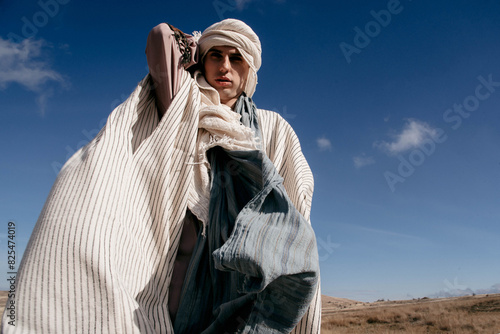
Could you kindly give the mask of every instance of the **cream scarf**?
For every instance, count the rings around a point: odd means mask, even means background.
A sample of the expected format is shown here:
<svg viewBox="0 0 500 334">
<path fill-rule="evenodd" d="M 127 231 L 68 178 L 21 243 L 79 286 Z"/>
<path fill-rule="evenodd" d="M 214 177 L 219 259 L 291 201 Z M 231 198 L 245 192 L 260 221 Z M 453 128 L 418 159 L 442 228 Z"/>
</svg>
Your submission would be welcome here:
<svg viewBox="0 0 500 334">
<path fill-rule="evenodd" d="M 240 123 L 241 116 L 229 107 L 219 102 L 220 98 L 218 92 L 211 86 L 208 83 L 200 71 L 195 72 L 195 81 L 201 92 L 201 107 L 199 113 L 199 120 L 196 147 L 196 157 L 197 161 L 194 164 L 194 183 L 189 195 L 191 204 L 189 207 L 193 214 L 202 222 L 205 228 L 208 221 L 208 212 L 210 193 L 209 163 L 207 159 L 206 153 L 211 147 L 219 146 L 228 150 L 259 150 L 259 138 L 255 138 L 254 132 L 249 128 Z"/>
</svg>

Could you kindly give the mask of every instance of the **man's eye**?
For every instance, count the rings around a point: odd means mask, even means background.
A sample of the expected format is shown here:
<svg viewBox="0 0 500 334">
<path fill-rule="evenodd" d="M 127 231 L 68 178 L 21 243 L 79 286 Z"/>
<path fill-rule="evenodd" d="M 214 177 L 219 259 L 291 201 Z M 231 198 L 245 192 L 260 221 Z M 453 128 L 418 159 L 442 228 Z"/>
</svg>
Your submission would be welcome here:
<svg viewBox="0 0 500 334">
<path fill-rule="evenodd" d="M 241 56 L 233 56 L 229 58 L 231 59 L 230 60 L 234 62 L 241 62 L 243 60 Z"/>
</svg>

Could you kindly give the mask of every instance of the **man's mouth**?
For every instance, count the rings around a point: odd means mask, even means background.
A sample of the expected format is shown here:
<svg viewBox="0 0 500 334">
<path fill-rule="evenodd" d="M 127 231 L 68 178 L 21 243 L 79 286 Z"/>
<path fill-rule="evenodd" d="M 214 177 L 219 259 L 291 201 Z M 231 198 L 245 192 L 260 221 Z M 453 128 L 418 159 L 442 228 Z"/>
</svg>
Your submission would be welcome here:
<svg viewBox="0 0 500 334">
<path fill-rule="evenodd" d="M 217 83 L 222 86 L 227 86 L 231 84 L 231 80 L 229 78 L 225 77 L 219 77 L 215 79 L 216 83 Z"/>
</svg>

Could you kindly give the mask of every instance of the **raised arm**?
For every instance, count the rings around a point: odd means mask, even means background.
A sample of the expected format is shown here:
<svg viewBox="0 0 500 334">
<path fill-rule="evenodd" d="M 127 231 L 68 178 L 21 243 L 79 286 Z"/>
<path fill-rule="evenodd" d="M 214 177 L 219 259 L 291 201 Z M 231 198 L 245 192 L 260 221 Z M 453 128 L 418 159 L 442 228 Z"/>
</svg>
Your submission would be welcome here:
<svg viewBox="0 0 500 334">
<path fill-rule="evenodd" d="M 154 83 L 157 105 L 160 115 L 164 114 L 170 105 L 179 88 L 179 81 L 181 77 L 181 72 L 196 63 L 196 51 L 197 45 L 193 37 L 165 23 L 161 23 L 152 29 L 148 36 L 146 48 L 146 53 L 149 70 Z"/>
</svg>

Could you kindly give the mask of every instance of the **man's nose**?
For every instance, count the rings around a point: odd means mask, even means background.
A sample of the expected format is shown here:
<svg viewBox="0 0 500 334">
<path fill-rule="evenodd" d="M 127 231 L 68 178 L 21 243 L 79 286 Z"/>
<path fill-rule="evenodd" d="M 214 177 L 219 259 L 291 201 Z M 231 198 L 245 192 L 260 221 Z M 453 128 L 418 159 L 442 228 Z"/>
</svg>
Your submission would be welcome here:
<svg viewBox="0 0 500 334">
<path fill-rule="evenodd" d="M 230 62 L 229 57 L 224 57 L 222 62 L 221 65 L 221 71 L 227 72 L 228 70 L 229 72 L 230 66 Z"/>
</svg>

